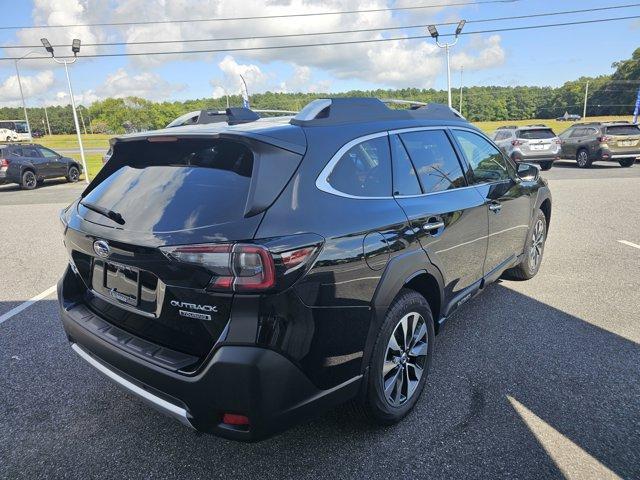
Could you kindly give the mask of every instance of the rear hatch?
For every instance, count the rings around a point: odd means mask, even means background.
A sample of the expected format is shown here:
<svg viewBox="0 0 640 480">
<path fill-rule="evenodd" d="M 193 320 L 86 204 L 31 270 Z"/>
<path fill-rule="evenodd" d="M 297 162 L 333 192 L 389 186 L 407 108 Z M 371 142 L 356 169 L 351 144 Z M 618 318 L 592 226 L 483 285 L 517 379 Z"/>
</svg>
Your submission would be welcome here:
<svg viewBox="0 0 640 480">
<path fill-rule="evenodd" d="M 520 149 L 524 154 L 539 155 L 544 155 L 551 152 L 555 153 L 559 144 L 556 136 L 551 128 L 540 128 L 519 130 L 516 135 L 520 144 Z"/>
<path fill-rule="evenodd" d="M 81 300 L 94 314 L 137 337 L 161 346 L 202 359 L 211 349 L 228 323 L 234 294 L 209 292 L 212 271 L 196 263 L 173 261 L 167 253 L 169 246 L 211 244 L 252 240 L 266 209 L 275 201 L 301 161 L 302 155 L 254 139 L 156 137 L 116 143 L 110 160 L 76 203 L 69 210 L 65 240 L 76 275 L 81 279 L 84 289 Z"/>
<path fill-rule="evenodd" d="M 613 154 L 636 154 L 640 155 L 640 126 L 630 124 L 628 125 L 619 125 L 607 126 L 605 132 L 606 137 L 608 137 L 606 142 Z"/>
</svg>

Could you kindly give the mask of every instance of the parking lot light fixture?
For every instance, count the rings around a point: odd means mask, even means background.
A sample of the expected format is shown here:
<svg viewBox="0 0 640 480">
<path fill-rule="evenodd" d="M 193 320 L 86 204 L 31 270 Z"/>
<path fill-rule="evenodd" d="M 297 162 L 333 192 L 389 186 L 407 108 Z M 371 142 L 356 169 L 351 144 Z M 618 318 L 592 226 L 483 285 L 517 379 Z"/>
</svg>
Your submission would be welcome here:
<svg viewBox="0 0 640 480">
<path fill-rule="evenodd" d="M 78 118 L 75 100 L 68 70 L 68 64 L 72 64 L 76 62 L 78 57 L 77 56 L 80 50 L 81 42 L 79 39 L 73 39 L 72 44 L 72 48 L 73 58 L 68 61 L 68 57 L 62 58 L 56 58 L 51 44 L 46 38 L 42 38 L 41 41 L 47 52 L 50 53 L 54 61 L 59 64 L 64 64 L 71 102 L 74 124 L 77 136 L 79 147 L 85 178 L 85 182 L 89 184 L 89 174 L 85 157 L 80 128 Z"/>
<path fill-rule="evenodd" d="M 459 21 L 456 28 L 454 37 L 454 41 L 450 43 L 440 43 L 439 38 L 439 34 L 437 28 L 433 25 L 429 25 L 427 28 L 431 37 L 436 40 L 436 45 L 441 48 L 444 48 L 446 53 L 447 73 L 447 81 L 448 103 L 449 108 L 452 108 L 451 87 L 450 58 L 449 49 L 454 46 L 457 42 L 460 35 L 467 21 L 463 19 Z"/>
</svg>

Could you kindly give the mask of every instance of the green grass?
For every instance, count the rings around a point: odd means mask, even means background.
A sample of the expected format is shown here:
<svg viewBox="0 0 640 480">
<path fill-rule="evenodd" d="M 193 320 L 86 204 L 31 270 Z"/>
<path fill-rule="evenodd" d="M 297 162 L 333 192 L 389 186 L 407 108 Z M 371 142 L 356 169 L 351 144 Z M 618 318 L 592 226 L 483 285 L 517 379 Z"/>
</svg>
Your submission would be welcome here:
<svg viewBox="0 0 640 480">
<path fill-rule="evenodd" d="M 46 147 L 54 149 L 79 149 L 77 137 L 74 133 L 74 135 L 56 135 L 46 136 L 34 140 Z M 109 147 L 109 139 L 114 135 L 100 134 L 88 134 L 86 135 L 82 135 L 82 139 L 84 148 L 104 148 L 105 152 Z"/>
<path fill-rule="evenodd" d="M 102 154 L 97 154 L 93 153 L 91 154 L 85 154 L 85 158 L 87 163 L 87 168 L 89 172 L 89 178 L 92 180 L 102 167 Z M 70 154 L 69 156 L 75 159 L 81 164 L 80 154 Z M 81 177 L 84 178 L 84 176 Z"/>
</svg>

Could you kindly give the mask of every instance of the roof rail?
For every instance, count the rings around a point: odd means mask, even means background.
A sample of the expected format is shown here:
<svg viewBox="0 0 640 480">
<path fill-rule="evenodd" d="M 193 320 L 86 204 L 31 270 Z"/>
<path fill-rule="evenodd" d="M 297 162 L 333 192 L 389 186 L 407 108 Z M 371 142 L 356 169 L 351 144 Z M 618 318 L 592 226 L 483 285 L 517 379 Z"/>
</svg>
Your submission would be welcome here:
<svg viewBox="0 0 640 480">
<path fill-rule="evenodd" d="M 497 130 L 508 129 L 516 129 L 519 127 L 515 125 L 509 125 L 507 126 L 503 126 L 497 127 Z"/>
<path fill-rule="evenodd" d="M 543 127 L 547 128 L 549 127 L 545 124 L 528 124 L 530 125 L 526 125 L 526 127 Z"/>
<path fill-rule="evenodd" d="M 314 100 L 308 104 L 290 120 L 291 124 L 303 126 L 314 126 L 382 120 L 422 119 L 458 120 L 465 119 L 457 111 L 442 104 L 418 102 L 407 100 L 382 100 L 370 97 L 351 97 L 347 98 L 330 98 Z M 390 103 L 410 105 L 410 109 L 389 109 L 385 103 Z"/>
</svg>

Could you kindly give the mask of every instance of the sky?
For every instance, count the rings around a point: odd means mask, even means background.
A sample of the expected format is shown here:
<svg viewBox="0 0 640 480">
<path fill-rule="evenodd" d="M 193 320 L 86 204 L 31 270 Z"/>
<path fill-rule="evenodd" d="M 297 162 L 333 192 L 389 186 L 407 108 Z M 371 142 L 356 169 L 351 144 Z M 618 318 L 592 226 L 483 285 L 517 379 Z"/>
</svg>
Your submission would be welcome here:
<svg viewBox="0 0 640 480">
<path fill-rule="evenodd" d="M 365 32 L 313 37 L 262 39 L 156 45 L 85 46 L 90 43 L 223 38 L 405 26 L 521 15 L 629 4 L 624 0 L 521 0 L 505 3 L 483 3 L 479 0 L 470 5 L 394 11 L 271 19 L 173 23 L 132 26 L 94 26 L 6 29 L 10 27 L 116 22 L 221 18 L 370 9 L 390 7 L 459 3 L 464 0 L 179 0 L 0 0 L 3 14 L 0 20 L 0 58 L 44 54 L 39 38 L 46 37 L 55 45 L 79 37 L 83 43 L 81 54 L 244 47 L 424 35 L 423 27 L 382 32 Z M 139 96 L 156 101 L 217 97 L 241 92 L 240 73 L 246 78 L 250 92 L 340 92 L 355 89 L 394 88 L 446 88 L 445 52 L 428 39 L 290 49 L 157 56 L 147 55 L 124 57 L 82 58 L 69 68 L 76 100 L 85 105 L 109 97 Z M 463 67 L 463 85 L 522 85 L 557 86 L 580 77 L 612 73 L 612 62 L 628 58 L 640 44 L 640 20 L 633 19 L 607 23 L 461 36 L 451 51 L 452 88 L 460 86 L 460 68 Z M 64 67 L 49 60 L 26 59 L 19 61 L 22 83 L 28 106 L 69 104 Z M 469 31 L 634 15 L 640 16 L 640 7 L 580 14 L 467 24 L 464 31 Z M 14 61 L 0 60 L 0 107 L 21 105 Z M 454 31 L 454 26 L 439 26 L 440 34 Z M 35 48 L 5 49 L 7 45 L 27 45 Z M 70 47 L 59 47 L 56 54 L 68 52 Z"/>
</svg>

